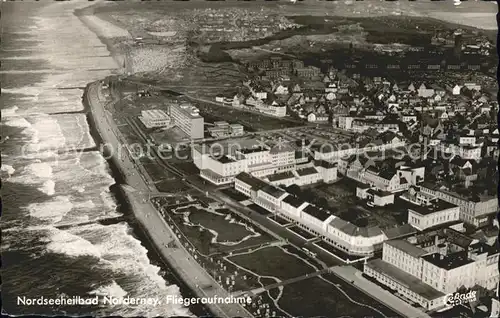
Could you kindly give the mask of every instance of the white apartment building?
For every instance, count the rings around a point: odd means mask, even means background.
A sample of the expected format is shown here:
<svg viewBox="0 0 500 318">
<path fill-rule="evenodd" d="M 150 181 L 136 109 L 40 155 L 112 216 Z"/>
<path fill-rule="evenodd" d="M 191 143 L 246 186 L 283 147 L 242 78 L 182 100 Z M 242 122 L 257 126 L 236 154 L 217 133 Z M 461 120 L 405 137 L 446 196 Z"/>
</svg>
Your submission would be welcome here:
<svg viewBox="0 0 500 318">
<path fill-rule="evenodd" d="M 327 232 L 325 236 L 325 240 L 332 245 L 338 248 L 348 254 L 360 256 L 372 256 L 377 246 L 388 238 L 385 235 L 378 226 L 364 227 L 358 227 L 338 217 L 334 217 L 327 225 Z"/>
<path fill-rule="evenodd" d="M 420 191 L 436 197 L 442 200 L 458 206 L 460 207 L 460 219 L 469 224 L 476 226 L 480 226 L 485 221 L 484 219 L 489 215 L 498 211 L 498 200 L 496 196 L 490 196 L 480 195 L 479 200 L 475 202 L 459 194 L 440 187 L 434 184 L 425 183 L 420 187 Z"/>
<path fill-rule="evenodd" d="M 238 146 L 233 149 L 225 148 L 218 155 L 214 155 L 214 151 L 204 145 L 197 145 L 192 147 L 192 154 L 193 162 L 200 171 L 200 176 L 205 179 L 215 184 L 219 185 L 232 183 L 235 176 L 242 172 L 247 172 L 258 177 L 262 177 L 280 172 L 290 171 L 295 168 L 295 150 L 290 147 L 284 146 L 269 148 L 258 146 L 240 149 Z"/>
<path fill-rule="evenodd" d="M 356 196 L 361 199 L 366 200 L 369 202 L 373 203 L 374 206 L 385 206 L 394 203 L 394 193 L 385 191 L 378 190 L 374 188 L 372 188 L 368 185 L 361 185 L 356 188 Z"/>
<path fill-rule="evenodd" d="M 244 135 L 244 127 L 240 124 L 229 124 L 228 122 L 222 121 L 217 121 L 219 122 L 214 122 L 213 126 L 207 129 L 210 135 L 215 138 L 226 137 L 232 136 L 232 137 Z"/>
<path fill-rule="evenodd" d="M 170 116 L 174 122 L 174 124 L 178 127 L 184 132 L 192 139 L 200 139 L 204 138 L 204 120 L 202 116 L 201 117 L 197 108 L 189 104 L 179 104 L 175 103 L 170 105 Z"/>
<path fill-rule="evenodd" d="M 408 208 L 408 224 L 409 224 L 421 231 L 431 227 L 459 220 L 460 218 L 460 208 L 457 206 L 438 199 L 436 197 L 436 200 L 425 205 L 410 204 Z"/>
<path fill-rule="evenodd" d="M 461 145 L 441 143 L 435 146 L 437 151 L 441 151 L 445 153 L 454 155 L 459 156 L 464 159 L 468 159 L 479 160 L 481 159 L 481 146 L 472 145 L 468 144 L 459 144 Z"/>
<path fill-rule="evenodd" d="M 405 240 L 392 240 L 384 242 L 382 259 L 375 259 L 365 263 L 364 272 L 390 288 L 396 291 L 410 302 L 417 303 L 428 310 L 436 310 L 445 306 L 444 297 L 448 294 L 456 292 L 460 287 L 470 288 L 476 285 L 489 289 L 495 289 L 499 281 L 498 264 L 499 251 L 497 246 L 492 246 L 472 239 L 451 229 L 444 229 L 420 234 Z"/>
<path fill-rule="evenodd" d="M 256 204 L 262 207 L 271 212 L 276 212 L 281 206 L 281 202 L 285 197 L 289 195 L 287 192 L 282 189 L 270 184 L 268 184 L 262 188 L 258 189 L 257 192 L 256 198 L 254 201 Z"/>
<path fill-rule="evenodd" d="M 268 115 L 274 116 L 277 117 L 285 117 L 286 115 L 286 106 L 277 104 L 278 103 L 274 102 L 271 105 L 259 104 L 256 105 L 257 110 Z"/>
<path fill-rule="evenodd" d="M 274 185 L 283 185 L 288 186 L 294 184 L 301 186 L 323 182 L 328 183 L 337 180 L 337 169 L 336 164 L 334 164 L 322 161 L 317 161 L 299 169 L 298 164 L 296 170 L 281 172 L 266 176 L 264 180 Z"/>
<path fill-rule="evenodd" d="M 402 191 L 407 190 L 410 186 L 410 184 L 406 178 L 395 169 L 391 169 L 379 170 L 374 167 L 369 167 L 359 172 L 361 173 L 359 175 L 361 181 L 379 190 L 393 193 Z"/>
<path fill-rule="evenodd" d="M 288 194 L 278 187 L 271 185 L 247 173 L 244 172 L 235 177 L 235 189 L 251 198 L 257 204 L 274 213 L 276 213 L 285 219 L 296 223 L 303 229 L 323 239 L 330 244 L 351 255 L 364 256 L 368 256 L 373 254 L 375 247 L 388 238 L 377 226 L 373 227 L 361 228 L 334 216 L 328 211 L 317 207 L 290 194 Z"/>
<path fill-rule="evenodd" d="M 171 118 L 162 110 L 156 109 L 152 109 L 154 110 L 145 110 L 141 111 L 141 115 L 139 116 L 139 120 L 143 123 L 146 128 L 161 128 L 170 126 L 171 122 Z"/>
</svg>

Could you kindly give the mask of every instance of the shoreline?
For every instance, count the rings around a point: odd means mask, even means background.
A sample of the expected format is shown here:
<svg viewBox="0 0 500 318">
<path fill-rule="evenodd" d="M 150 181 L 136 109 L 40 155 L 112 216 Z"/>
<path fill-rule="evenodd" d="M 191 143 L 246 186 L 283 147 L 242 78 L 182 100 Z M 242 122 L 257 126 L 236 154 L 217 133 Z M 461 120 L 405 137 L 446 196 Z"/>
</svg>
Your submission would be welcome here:
<svg viewBox="0 0 500 318">
<path fill-rule="evenodd" d="M 110 174 L 116 183 L 110 186 L 110 191 L 118 201 L 117 211 L 123 214 L 123 221 L 127 223 L 132 230 L 131 234 L 134 238 L 138 239 L 148 252 L 147 254 L 149 259 L 152 264 L 160 267 L 163 272 L 159 274 L 170 284 L 174 284 L 178 286 L 182 297 L 194 297 L 195 293 L 178 275 L 169 263 L 163 259 L 148 234 L 146 230 L 142 225 L 135 217 L 132 206 L 129 201 L 128 197 L 121 185 L 126 184 L 124 173 L 121 172 L 119 167 L 113 159 L 106 159 L 111 171 Z M 91 108 L 87 100 L 88 84 L 84 91 L 82 98 L 82 102 L 86 116 L 86 120 L 89 127 L 89 132 L 97 146 L 105 144 L 99 132 L 92 114 Z M 193 304 L 187 308 L 197 317 L 209 315 L 213 316 L 208 309 L 198 304 Z"/>
<path fill-rule="evenodd" d="M 160 267 L 162 271 L 159 275 L 169 284 L 174 284 L 178 286 L 180 292 L 183 297 L 194 297 L 196 294 L 193 290 L 179 275 L 166 259 L 163 258 L 149 235 L 147 230 L 135 217 L 133 208 L 125 191 L 123 190 L 122 185 L 126 184 L 126 177 L 113 157 L 112 159 L 106 159 L 110 169 L 110 175 L 114 179 L 115 183 L 108 188 L 117 201 L 117 211 L 123 214 L 123 218 L 132 230 L 131 234 L 134 238 L 138 239 L 147 250 L 147 254 L 149 259 L 152 264 Z M 90 84 L 86 84 L 82 98 L 83 111 L 85 114 L 87 123 L 89 128 L 89 132 L 97 147 L 105 143 L 100 133 L 94 118 L 87 96 Z M 82 19 L 81 15 L 87 13 L 91 6 L 81 9 L 76 9 L 74 13 L 99 39 L 106 47 L 108 51 L 118 65 L 121 65 L 117 57 L 117 53 L 108 42 L 105 38 L 99 36 L 96 31 L 89 27 L 87 23 Z M 214 316 L 209 309 L 209 308 L 200 304 L 192 304 L 188 307 L 190 312 L 196 316 Z M 119 71 L 118 66 L 116 71 Z"/>
<path fill-rule="evenodd" d="M 133 220 L 136 222 L 144 236 L 148 238 L 148 242 L 142 241 L 146 246 L 149 241 L 152 247 L 152 251 L 156 251 L 161 257 L 161 262 L 179 278 L 179 288 L 186 286 L 190 297 L 194 296 L 199 299 L 214 297 L 227 297 L 231 295 L 217 283 L 187 251 L 159 212 L 148 199 L 151 193 L 142 177 L 128 157 L 120 162 L 115 156 L 108 160 L 114 165 L 124 180 L 120 187 L 123 196 L 134 216 Z M 119 137 L 114 131 L 115 127 L 99 120 L 107 121 L 108 119 L 101 104 L 92 99 L 98 99 L 99 93 L 95 92 L 98 82 L 92 82 L 86 86 L 84 94 L 84 101 L 91 111 L 87 114 L 100 140 L 106 140 L 109 145 L 117 145 Z M 253 317 L 240 303 L 211 303 L 205 305 L 199 304 L 195 307 L 189 307 L 193 315 L 195 310 L 199 312 L 196 308 L 203 308 L 206 313 L 196 314 L 194 316 L 227 317 Z"/>
<path fill-rule="evenodd" d="M 229 293 L 218 284 L 187 251 L 159 212 L 149 201 L 150 189 L 134 163 L 127 157 L 120 159 L 113 156 L 107 160 L 116 178 L 117 183 L 113 189 L 120 188 L 117 198 L 124 200 L 133 217 L 129 217 L 127 222 L 134 230 L 135 235 L 147 240 L 140 239 L 147 248 L 153 262 L 155 255 L 160 256 L 158 262 L 169 275 L 163 277 L 173 277 L 175 282 L 181 291 L 183 297 L 196 297 L 200 299 L 225 295 L 229 297 Z M 100 81 L 96 81 L 86 85 L 82 101 L 87 112 L 87 118 L 92 135 L 101 146 L 103 142 L 118 146 L 121 142 L 121 135 L 104 109 L 105 103 L 102 99 Z M 196 316 L 227 317 L 253 317 L 242 305 L 237 303 L 219 304 L 194 304 L 189 307 L 190 313 Z M 98 34 L 97 30 L 88 26 L 84 18 L 76 15 L 108 48 L 111 44 Z M 121 71 L 114 51 L 110 51 L 117 65 L 116 72 Z"/>
</svg>

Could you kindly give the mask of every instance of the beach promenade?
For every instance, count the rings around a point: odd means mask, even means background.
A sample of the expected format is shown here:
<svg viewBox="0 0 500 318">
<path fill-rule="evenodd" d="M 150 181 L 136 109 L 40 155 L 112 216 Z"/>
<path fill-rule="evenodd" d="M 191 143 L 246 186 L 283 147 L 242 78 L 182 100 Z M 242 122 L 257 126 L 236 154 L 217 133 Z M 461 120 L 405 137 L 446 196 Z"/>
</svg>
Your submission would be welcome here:
<svg viewBox="0 0 500 318">
<path fill-rule="evenodd" d="M 151 195 L 158 194 L 150 189 L 153 185 L 139 171 L 137 166 L 128 153 L 122 152 L 121 157 L 114 155 L 112 159 L 124 178 L 126 184 L 121 187 L 129 202 L 136 218 L 162 257 L 174 270 L 181 280 L 187 284 L 198 298 L 229 297 L 229 293 L 222 288 L 192 257 L 179 241 L 158 210 L 154 208 L 149 199 Z M 84 101 L 90 109 L 94 126 L 104 143 L 108 145 L 108 149 L 119 149 L 122 145 L 121 136 L 113 122 L 110 114 L 107 110 L 107 104 L 100 91 L 101 87 L 99 82 L 95 82 L 88 85 L 84 97 Z M 212 313 L 219 317 L 253 317 L 241 304 L 233 303 L 215 303 L 207 305 Z"/>
<path fill-rule="evenodd" d="M 332 268 L 332 272 L 337 276 L 383 303 L 397 312 L 409 318 L 431 318 L 428 314 L 412 306 L 406 302 L 377 285 L 371 282 L 362 276 L 362 272 L 351 266 L 337 266 Z"/>
</svg>

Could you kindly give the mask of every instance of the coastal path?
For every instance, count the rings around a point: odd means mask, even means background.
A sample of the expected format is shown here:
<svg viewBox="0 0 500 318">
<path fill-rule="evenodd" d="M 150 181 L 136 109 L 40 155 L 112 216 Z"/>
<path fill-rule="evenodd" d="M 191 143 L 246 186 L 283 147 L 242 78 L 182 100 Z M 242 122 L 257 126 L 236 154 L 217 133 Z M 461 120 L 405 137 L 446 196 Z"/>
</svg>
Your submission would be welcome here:
<svg viewBox="0 0 500 318">
<path fill-rule="evenodd" d="M 198 297 L 228 297 L 229 295 L 193 258 L 177 238 L 160 213 L 152 204 L 149 198 L 155 193 L 150 190 L 147 179 L 141 175 L 146 172 L 140 170 L 128 154 L 119 158 L 113 158 L 127 183 L 122 188 L 139 223 L 153 243 L 159 253 Z M 101 98 L 100 83 L 89 84 L 86 97 L 94 119 L 96 127 L 103 141 L 116 149 L 121 146 L 120 135 L 108 113 Z M 242 305 L 234 303 L 211 303 L 210 308 L 217 317 L 253 317 Z M 169 247 L 173 241 L 177 243 L 175 248 Z"/>
<path fill-rule="evenodd" d="M 262 287 L 253 289 L 248 291 L 240 291 L 236 293 L 233 293 L 234 298 L 235 297 L 243 295 L 249 295 L 252 297 L 259 294 L 275 288 L 298 282 L 303 280 L 322 275 L 328 273 L 332 271 L 333 267 L 332 268 L 328 268 L 316 271 L 316 272 L 296 277 Z"/>
</svg>

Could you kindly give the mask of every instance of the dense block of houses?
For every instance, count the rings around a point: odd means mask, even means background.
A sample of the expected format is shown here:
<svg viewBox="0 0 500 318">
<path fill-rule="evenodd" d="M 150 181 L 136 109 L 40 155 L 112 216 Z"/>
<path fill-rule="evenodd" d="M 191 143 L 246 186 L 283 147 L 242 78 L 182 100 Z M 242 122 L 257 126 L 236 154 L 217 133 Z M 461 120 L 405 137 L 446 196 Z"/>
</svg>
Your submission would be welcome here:
<svg viewBox="0 0 500 318">
<path fill-rule="evenodd" d="M 404 202 L 408 212 L 408 223 L 420 231 L 443 224 L 450 223 L 460 220 L 460 210 L 459 206 L 449 203 L 427 193 L 421 192 L 418 187 L 412 187 L 409 191 L 400 196 L 401 201 Z"/>
<path fill-rule="evenodd" d="M 498 211 L 498 200 L 495 195 L 479 194 L 475 197 L 471 195 L 467 196 L 456 192 L 441 185 L 427 182 L 424 182 L 420 188 L 420 191 L 436 197 L 442 200 L 460 207 L 460 219 L 469 224 L 479 227 L 487 225 L 490 220 L 490 217 Z"/>
<path fill-rule="evenodd" d="M 377 136 L 370 142 L 361 143 L 357 142 L 353 142 L 352 144 L 325 144 L 313 149 L 314 153 L 314 160 L 323 160 L 335 162 L 340 162 L 342 158 L 346 158 L 350 156 L 365 153 L 395 149 L 406 145 L 406 140 L 395 134 L 388 131 Z"/>
<path fill-rule="evenodd" d="M 338 119 L 338 124 L 339 128 L 350 131 L 359 132 L 363 132 L 369 129 L 374 129 L 379 132 L 383 132 L 387 131 L 398 132 L 399 130 L 399 123 L 396 119 L 384 118 L 380 120 L 370 118 L 366 118 L 345 116 Z"/>
</svg>

